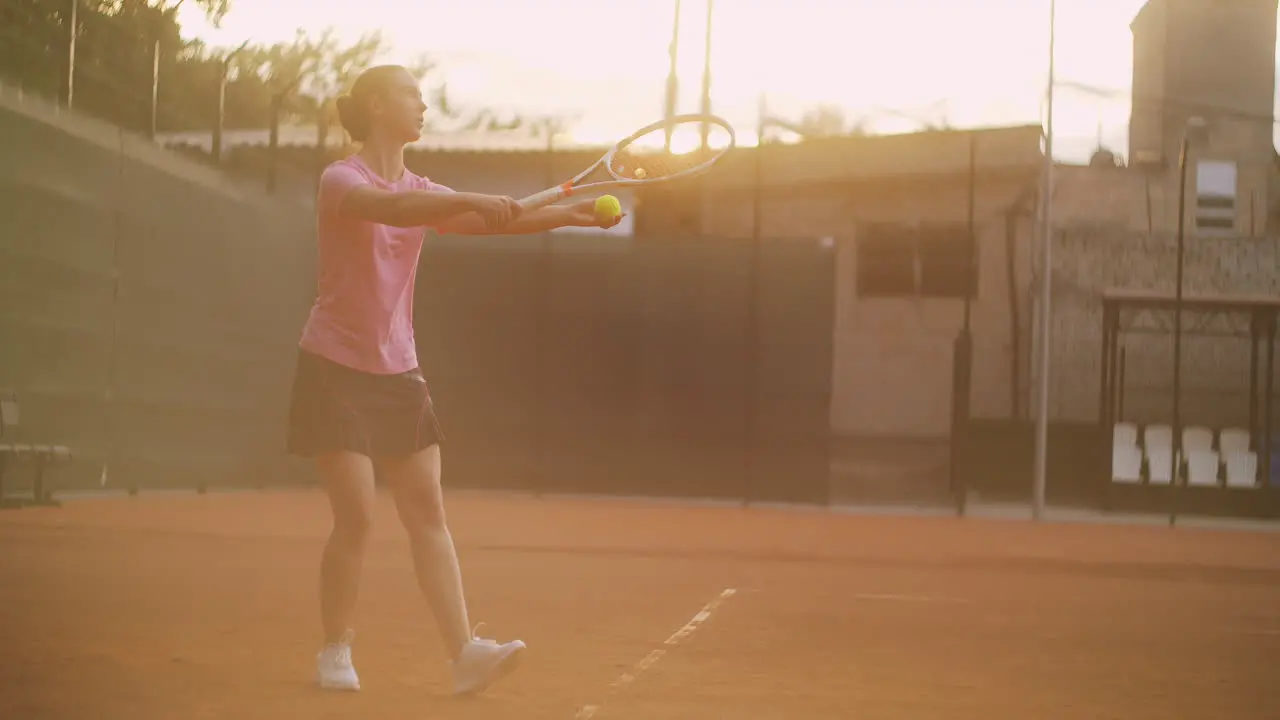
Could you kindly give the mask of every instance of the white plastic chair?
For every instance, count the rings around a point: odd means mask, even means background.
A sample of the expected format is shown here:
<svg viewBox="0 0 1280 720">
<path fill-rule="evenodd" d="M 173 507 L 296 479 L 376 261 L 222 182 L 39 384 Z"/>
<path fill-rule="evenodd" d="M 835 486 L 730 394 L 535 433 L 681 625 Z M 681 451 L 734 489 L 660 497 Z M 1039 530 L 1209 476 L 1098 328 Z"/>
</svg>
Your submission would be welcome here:
<svg viewBox="0 0 1280 720">
<path fill-rule="evenodd" d="M 1136 445 L 1118 445 L 1113 448 L 1112 468 L 1113 482 L 1125 484 L 1133 484 L 1141 482 L 1142 452 Z"/>
<path fill-rule="evenodd" d="M 1241 451 L 1237 450 L 1224 455 L 1226 474 L 1226 486 L 1234 488 L 1253 488 L 1258 486 L 1258 461 L 1256 453 L 1246 450 Z"/>
<path fill-rule="evenodd" d="M 1151 485 L 1170 485 L 1172 478 L 1172 469 L 1169 448 L 1157 448 L 1155 452 L 1148 450 L 1146 456 L 1148 465 L 1149 481 Z M 1182 455 L 1179 453 L 1179 463 Z"/>
<path fill-rule="evenodd" d="M 1138 436 L 1138 429 L 1136 424 L 1128 422 L 1117 422 L 1113 428 L 1113 445 L 1116 447 L 1136 447 Z"/>
<path fill-rule="evenodd" d="M 1250 450 L 1251 433 L 1246 429 L 1235 427 L 1221 429 L 1219 436 L 1219 451 L 1224 456 L 1237 452 L 1244 452 Z"/>
<path fill-rule="evenodd" d="M 1182 449 L 1189 454 L 1196 451 L 1209 450 L 1213 448 L 1214 433 L 1210 428 L 1202 426 L 1188 426 L 1183 428 L 1182 437 Z"/>
<path fill-rule="evenodd" d="M 1216 451 L 1209 449 L 1200 449 L 1187 452 L 1187 481 L 1189 486 L 1217 486 L 1219 471 L 1219 455 Z"/>
</svg>

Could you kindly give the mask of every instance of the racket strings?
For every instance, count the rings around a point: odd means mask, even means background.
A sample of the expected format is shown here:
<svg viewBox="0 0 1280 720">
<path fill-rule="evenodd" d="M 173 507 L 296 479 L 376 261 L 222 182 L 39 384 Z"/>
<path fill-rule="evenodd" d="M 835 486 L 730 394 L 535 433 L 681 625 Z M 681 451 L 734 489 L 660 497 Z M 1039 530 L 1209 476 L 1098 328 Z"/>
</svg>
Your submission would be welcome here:
<svg viewBox="0 0 1280 720">
<path fill-rule="evenodd" d="M 696 150 L 686 153 L 676 154 L 661 149 L 633 151 L 627 148 L 620 148 L 611 160 L 610 169 L 619 176 L 628 179 L 641 179 L 654 180 L 673 176 L 706 164 L 718 154 L 715 150 Z"/>
<path fill-rule="evenodd" d="M 716 141 L 723 140 L 724 130 L 716 124 L 711 125 L 708 138 L 710 147 L 702 148 L 700 141 L 700 122 L 680 122 L 669 126 L 657 128 L 618 148 L 610 160 L 610 171 L 619 177 L 631 180 L 656 180 L 670 177 L 699 168 L 715 160 L 717 156 L 727 151 L 727 147 L 716 147 L 725 144 Z M 664 149 L 667 129 L 671 130 L 672 147 L 692 147 L 688 152 L 669 151 Z"/>
</svg>

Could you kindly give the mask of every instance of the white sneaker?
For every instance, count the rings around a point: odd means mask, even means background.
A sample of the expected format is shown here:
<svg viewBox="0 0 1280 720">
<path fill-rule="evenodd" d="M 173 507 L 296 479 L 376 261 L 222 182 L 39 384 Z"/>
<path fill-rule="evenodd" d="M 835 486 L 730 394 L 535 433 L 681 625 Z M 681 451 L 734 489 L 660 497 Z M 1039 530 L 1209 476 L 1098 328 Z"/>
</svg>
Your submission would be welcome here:
<svg viewBox="0 0 1280 720">
<path fill-rule="evenodd" d="M 360 689 L 358 676 L 353 667 L 351 655 L 351 645 L 354 635 L 354 631 L 348 630 L 339 642 L 327 644 L 318 655 L 317 664 L 317 681 L 321 688 L 332 690 L 356 691 Z"/>
<path fill-rule="evenodd" d="M 503 677 L 515 669 L 526 646 L 522 641 L 517 640 L 501 644 L 491 639 L 474 637 L 463 648 L 458 658 L 451 663 L 453 672 L 455 695 L 475 693 L 483 690 L 495 681 Z"/>
</svg>

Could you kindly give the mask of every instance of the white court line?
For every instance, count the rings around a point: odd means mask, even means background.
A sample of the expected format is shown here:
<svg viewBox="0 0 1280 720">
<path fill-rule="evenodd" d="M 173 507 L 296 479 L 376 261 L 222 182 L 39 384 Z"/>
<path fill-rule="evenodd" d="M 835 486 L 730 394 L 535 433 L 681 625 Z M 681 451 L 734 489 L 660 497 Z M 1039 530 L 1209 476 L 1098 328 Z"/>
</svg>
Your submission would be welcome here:
<svg viewBox="0 0 1280 720">
<path fill-rule="evenodd" d="M 695 631 L 699 625 L 707 620 L 718 606 L 738 591 L 733 588 L 727 588 L 709 602 L 688 622 L 677 630 L 663 642 L 662 646 L 655 648 L 629 670 L 625 671 L 609 684 L 606 695 L 599 703 L 582 706 L 574 716 L 576 720 L 588 720 L 596 715 L 608 699 L 627 688 L 646 670 L 654 665 L 665 655 L 668 650 L 675 647 Z"/>
</svg>

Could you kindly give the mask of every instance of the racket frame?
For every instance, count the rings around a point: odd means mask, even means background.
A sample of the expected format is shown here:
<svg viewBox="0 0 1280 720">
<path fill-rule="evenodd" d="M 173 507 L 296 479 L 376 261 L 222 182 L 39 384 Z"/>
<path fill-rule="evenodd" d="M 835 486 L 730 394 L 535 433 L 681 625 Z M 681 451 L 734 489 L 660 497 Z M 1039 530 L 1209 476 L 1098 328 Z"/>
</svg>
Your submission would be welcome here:
<svg viewBox="0 0 1280 720">
<path fill-rule="evenodd" d="M 548 188 L 518 201 L 524 211 L 541 208 L 588 189 L 597 190 L 608 188 L 654 184 L 689 178 L 705 173 L 722 157 L 736 146 L 736 136 L 732 126 L 719 115 L 700 113 L 690 113 L 677 115 L 644 126 L 617 142 L 604 154 L 592 164 L 571 179 L 557 186 Z M 730 134 L 728 144 L 719 152 L 705 162 L 674 174 L 655 178 L 627 178 L 619 175 L 612 169 L 612 162 L 618 151 L 637 139 L 655 130 L 691 121 L 705 121 L 723 128 Z M 613 180 L 582 184 L 583 180 L 603 165 Z"/>
</svg>

